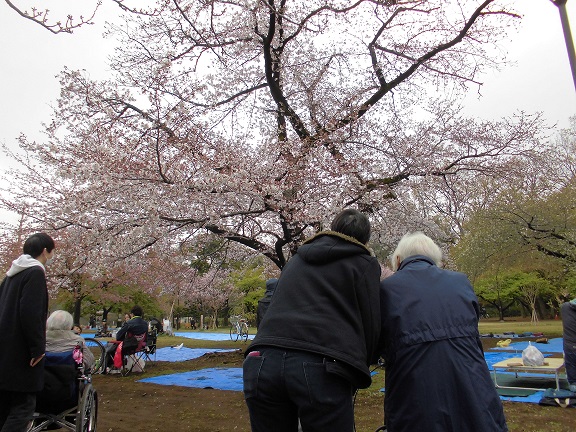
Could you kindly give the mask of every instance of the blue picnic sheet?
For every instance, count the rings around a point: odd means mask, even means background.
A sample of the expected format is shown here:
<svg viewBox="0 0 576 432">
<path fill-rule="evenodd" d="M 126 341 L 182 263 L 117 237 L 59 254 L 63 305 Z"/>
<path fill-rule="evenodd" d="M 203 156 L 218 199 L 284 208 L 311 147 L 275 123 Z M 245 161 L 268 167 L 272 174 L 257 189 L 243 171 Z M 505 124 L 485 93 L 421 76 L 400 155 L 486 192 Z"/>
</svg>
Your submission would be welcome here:
<svg viewBox="0 0 576 432">
<path fill-rule="evenodd" d="M 200 370 L 173 374 L 142 379 L 138 382 L 143 382 L 164 385 L 173 385 L 189 387 L 215 389 L 222 390 L 239 391 L 243 391 L 243 375 L 242 368 L 209 368 Z"/>
<path fill-rule="evenodd" d="M 191 348 L 183 347 L 178 349 L 171 347 L 164 347 L 156 350 L 155 358 L 152 354 L 152 359 L 156 361 L 178 362 L 185 361 L 197 358 L 207 353 L 220 352 L 227 352 L 236 351 L 233 349 L 226 349 L 204 348 Z"/>
<path fill-rule="evenodd" d="M 530 343 L 544 353 L 562 353 L 563 351 L 562 342 L 563 344 L 563 338 L 555 338 L 553 339 L 549 339 L 547 343 L 539 343 L 534 341 L 530 341 Z M 517 352 L 521 354 L 524 349 L 528 346 L 528 341 L 521 341 L 517 342 L 512 342 L 509 346 L 505 347 L 497 347 L 491 348 L 491 350 L 504 351 L 513 351 Z M 507 337 L 503 337 L 502 339 L 507 339 Z"/>
</svg>

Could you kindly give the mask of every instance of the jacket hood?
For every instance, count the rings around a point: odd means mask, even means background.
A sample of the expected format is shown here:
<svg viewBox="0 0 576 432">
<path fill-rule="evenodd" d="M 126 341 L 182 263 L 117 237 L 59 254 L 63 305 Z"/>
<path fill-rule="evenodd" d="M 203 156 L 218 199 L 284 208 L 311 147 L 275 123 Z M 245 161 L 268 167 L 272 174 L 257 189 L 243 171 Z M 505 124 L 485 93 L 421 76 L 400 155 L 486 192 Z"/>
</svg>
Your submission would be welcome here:
<svg viewBox="0 0 576 432">
<path fill-rule="evenodd" d="M 44 272 L 45 270 L 44 265 L 39 261 L 31 257 L 30 255 L 26 254 L 22 255 L 12 262 L 12 266 L 11 267 L 6 274 L 9 278 L 23 271 L 28 268 L 36 266 L 40 266 Z"/>
<path fill-rule="evenodd" d="M 266 294 L 272 295 L 278 283 L 278 279 L 276 278 L 271 278 L 266 281 Z"/>
<path fill-rule="evenodd" d="M 368 247 L 355 239 L 340 233 L 332 231 L 323 231 L 310 238 L 299 248 L 297 252 L 301 257 L 305 261 L 312 264 L 322 264 L 338 260 L 344 258 L 357 255 L 373 255 Z"/>
</svg>

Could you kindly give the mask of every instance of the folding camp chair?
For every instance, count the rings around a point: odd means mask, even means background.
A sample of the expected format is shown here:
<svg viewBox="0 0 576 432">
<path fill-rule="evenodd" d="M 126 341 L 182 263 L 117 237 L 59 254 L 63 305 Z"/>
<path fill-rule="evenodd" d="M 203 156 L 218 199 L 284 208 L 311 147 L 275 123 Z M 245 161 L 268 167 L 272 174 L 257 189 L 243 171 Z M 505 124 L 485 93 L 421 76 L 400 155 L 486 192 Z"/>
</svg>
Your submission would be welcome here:
<svg viewBox="0 0 576 432">
<path fill-rule="evenodd" d="M 154 362 L 156 359 L 156 350 L 157 336 L 157 332 L 155 328 L 152 328 L 152 330 L 148 332 L 146 340 L 146 346 L 144 349 L 144 357 L 147 362 L 152 362 L 152 356 L 154 356 Z"/>
<path fill-rule="evenodd" d="M 128 334 L 124 340 L 122 346 L 122 364 L 121 373 L 124 377 L 128 375 L 133 371 L 143 371 L 145 363 L 148 333 L 145 333 L 137 335 Z"/>
</svg>

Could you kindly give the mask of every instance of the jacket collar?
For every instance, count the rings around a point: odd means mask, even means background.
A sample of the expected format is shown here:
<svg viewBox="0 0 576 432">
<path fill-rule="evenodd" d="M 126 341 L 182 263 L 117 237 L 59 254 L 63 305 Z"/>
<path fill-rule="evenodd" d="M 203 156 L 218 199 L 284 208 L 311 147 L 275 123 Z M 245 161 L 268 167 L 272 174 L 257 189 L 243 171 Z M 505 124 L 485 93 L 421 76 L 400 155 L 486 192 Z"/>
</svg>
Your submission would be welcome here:
<svg viewBox="0 0 576 432">
<path fill-rule="evenodd" d="M 346 241 L 354 244 L 359 246 L 363 248 L 373 256 L 375 256 L 373 250 L 366 245 L 362 243 L 354 238 L 338 232 L 329 230 L 319 232 L 313 236 L 305 240 L 303 244 L 309 243 L 318 238 L 323 236 L 327 236 L 338 237 Z"/>
<path fill-rule="evenodd" d="M 434 261 L 430 258 L 426 256 L 422 255 L 414 255 L 406 258 L 402 261 L 398 269 L 399 270 L 403 269 L 405 267 L 409 264 L 414 263 L 426 263 L 430 265 L 436 265 Z"/>
</svg>

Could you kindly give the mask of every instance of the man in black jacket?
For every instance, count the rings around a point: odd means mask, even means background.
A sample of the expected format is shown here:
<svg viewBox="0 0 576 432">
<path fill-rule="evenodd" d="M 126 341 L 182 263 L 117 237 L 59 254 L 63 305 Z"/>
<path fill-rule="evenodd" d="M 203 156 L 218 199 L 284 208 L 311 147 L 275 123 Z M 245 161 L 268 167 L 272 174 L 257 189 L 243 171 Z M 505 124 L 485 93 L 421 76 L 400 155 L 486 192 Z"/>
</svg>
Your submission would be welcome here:
<svg viewBox="0 0 576 432">
<path fill-rule="evenodd" d="M 142 308 L 136 304 L 131 310 L 131 319 L 124 323 L 120 330 L 119 329 L 116 335 L 116 341 L 123 341 L 127 334 L 135 335 L 139 335 L 148 332 L 149 323 L 142 318 L 143 312 Z"/>
<path fill-rule="evenodd" d="M 35 409 L 36 403 L 36 393 L 43 389 L 44 382 L 44 361 L 46 338 L 46 324 L 48 305 L 48 296 L 44 266 L 53 260 L 55 245 L 53 239 L 45 233 L 37 233 L 26 239 L 23 248 L 23 254 L 13 262 L 0 287 L 0 432 L 16 432 L 25 431 Z"/>
<path fill-rule="evenodd" d="M 113 365 L 114 361 L 114 357 L 120 341 L 125 341 L 126 338 L 147 333 L 149 326 L 148 322 L 142 318 L 143 312 L 142 308 L 137 305 L 132 307 L 129 320 L 125 322 L 118 332 L 116 334 L 116 342 L 110 342 L 106 344 L 105 349 L 106 353 L 105 366 L 105 370 Z"/>
<path fill-rule="evenodd" d="M 304 431 L 326 432 L 331 431 L 352 432 L 354 423 L 353 396 L 356 389 L 368 387 L 371 382 L 369 364 L 378 359 L 377 346 L 379 335 L 379 289 L 380 265 L 366 245 L 370 237 L 370 224 L 366 216 L 356 210 L 348 209 L 338 214 L 331 224 L 331 231 L 322 231 L 304 243 L 283 269 L 269 307 L 254 340 L 247 350 L 243 367 L 244 391 L 253 432 L 297 432 L 299 418 Z"/>
</svg>

